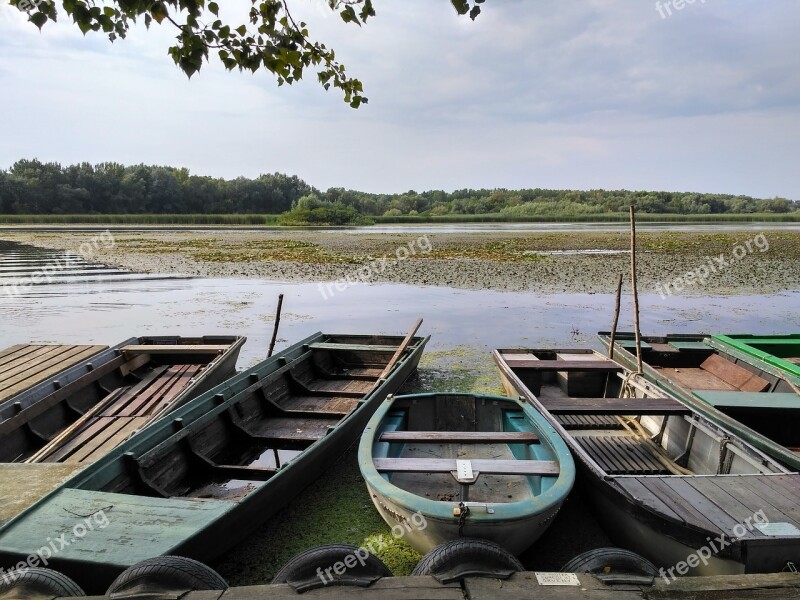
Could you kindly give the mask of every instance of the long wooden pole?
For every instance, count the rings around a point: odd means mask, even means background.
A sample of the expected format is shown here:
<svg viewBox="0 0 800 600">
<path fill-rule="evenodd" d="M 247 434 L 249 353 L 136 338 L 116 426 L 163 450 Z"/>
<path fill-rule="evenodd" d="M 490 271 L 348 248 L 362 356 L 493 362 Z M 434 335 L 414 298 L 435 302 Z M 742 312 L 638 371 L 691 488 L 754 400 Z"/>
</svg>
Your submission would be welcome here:
<svg viewBox="0 0 800 600">
<path fill-rule="evenodd" d="M 631 204 L 630 210 L 631 246 L 631 267 L 632 289 L 634 308 L 634 324 L 636 344 L 637 360 L 637 371 L 640 375 L 643 371 L 641 349 L 641 340 L 639 316 L 639 308 L 637 282 L 636 263 L 636 241 L 635 218 L 635 208 Z"/>
<path fill-rule="evenodd" d="M 423 318 L 418 318 L 407 334 L 383 371 L 379 376 L 379 380 L 376 384 L 376 386 L 390 373 L 396 363 L 401 357 L 407 347 L 412 340 L 417 331 L 423 322 Z"/>
<path fill-rule="evenodd" d="M 279 294 L 275 320 L 274 325 L 273 332 L 267 356 L 267 358 L 271 357 L 273 353 L 277 337 L 280 322 L 282 306 L 284 296 L 283 293 Z"/>
<path fill-rule="evenodd" d="M 619 273 L 616 288 L 616 300 L 614 318 L 611 331 L 609 349 L 608 354 L 609 358 L 613 359 L 614 353 L 614 346 L 620 313 L 621 307 L 621 293 L 623 277 L 623 273 Z"/>
</svg>

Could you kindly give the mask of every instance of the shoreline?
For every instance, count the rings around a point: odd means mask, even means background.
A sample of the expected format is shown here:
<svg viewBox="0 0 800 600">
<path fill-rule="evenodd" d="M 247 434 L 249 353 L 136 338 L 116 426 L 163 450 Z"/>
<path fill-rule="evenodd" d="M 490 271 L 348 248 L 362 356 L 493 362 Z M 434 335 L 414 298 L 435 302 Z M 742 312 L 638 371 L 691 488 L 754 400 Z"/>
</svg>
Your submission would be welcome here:
<svg viewBox="0 0 800 600">
<path fill-rule="evenodd" d="M 0 239 L 82 254 L 91 253 L 91 260 L 140 273 L 178 274 L 216 278 L 251 278 L 297 282 L 319 282 L 346 285 L 357 283 L 397 283 L 425 286 L 512 291 L 534 291 L 544 294 L 567 293 L 614 293 L 617 273 L 625 273 L 626 288 L 629 278 L 629 239 L 627 231 L 538 232 L 505 230 L 470 232 L 425 231 L 399 232 L 292 230 L 281 231 L 220 230 L 212 231 L 175 229 L 147 231 L 118 231 L 109 236 L 75 235 L 65 231 L 2 231 Z M 800 232 L 778 228 L 774 230 L 672 231 L 640 230 L 637 234 L 637 268 L 640 293 L 660 293 L 663 297 L 726 294 L 763 294 L 800 289 Z"/>
</svg>

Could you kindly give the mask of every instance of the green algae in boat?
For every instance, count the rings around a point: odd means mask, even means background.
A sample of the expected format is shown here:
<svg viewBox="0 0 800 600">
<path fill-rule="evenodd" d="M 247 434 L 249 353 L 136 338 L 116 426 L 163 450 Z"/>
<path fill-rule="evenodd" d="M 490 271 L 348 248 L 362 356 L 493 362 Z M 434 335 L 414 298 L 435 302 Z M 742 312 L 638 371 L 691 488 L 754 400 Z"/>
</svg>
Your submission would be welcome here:
<svg viewBox="0 0 800 600">
<path fill-rule="evenodd" d="M 378 409 L 362 435 L 359 450 L 359 465 L 376 509 L 390 526 L 400 525 L 408 542 L 422 554 L 439 544 L 462 536 L 490 539 L 518 555 L 533 544 L 547 529 L 571 490 L 575 476 L 575 465 L 565 443 L 541 415 L 519 399 L 495 396 L 448 393 L 428 393 L 390 398 Z"/>
<path fill-rule="evenodd" d="M 0 566 L 11 567 L 64 533 L 69 544 L 53 554 L 48 565 L 72 578 L 88 591 L 102 593 L 121 571 L 143 559 L 173 553 L 209 563 L 245 538 L 327 470 L 358 437 L 375 409 L 415 371 L 428 338 L 412 337 L 396 362 L 392 359 L 404 341 L 402 337 L 329 335 L 317 333 L 221 384 L 143 430 L 0 529 Z"/>
</svg>

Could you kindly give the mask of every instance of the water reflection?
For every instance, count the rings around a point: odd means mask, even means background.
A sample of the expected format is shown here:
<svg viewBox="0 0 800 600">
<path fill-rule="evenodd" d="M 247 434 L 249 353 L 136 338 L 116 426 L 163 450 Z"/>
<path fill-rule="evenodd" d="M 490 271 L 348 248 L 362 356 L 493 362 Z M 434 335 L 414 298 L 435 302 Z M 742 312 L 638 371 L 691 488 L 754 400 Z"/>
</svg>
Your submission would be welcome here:
<svg viewBox="0 0 800 600">
<path fill-rule="evenodd" d="M 241 353 L 240 367 L 250 366 L 265 356 L 271 334 L 277 295 L 285 294 L 278 349 L 317 331 L 345 333 L 374 332 L 403 334 L 418 315 L 426 318 L 421 332 L 433 335 L 431 350 L 464 345 L 487 349 L 517 345 L 548 346 L 587 343 L 597 346 L 594 333 L 611 325 L 614 297 L 602 294 L 561 294 L 555 295 L 386 284 L 353 287 L 324 301 L 315 283 L 286 283 L 245 279 L 194 279 L 190 280 L 140 281 L 31 287 L 20 297 L 0 296 L 0 309 L 5 316 L 0 336 L 0 347 L 29 342 L 93 343 L 113 344 L 133 335 L 237 333 L 249 337 Z M 767 296 L 718 296 L 686 298 L 643 295 L 640 300 L 643 332 L 651 335 L 670 332 L 783 332 L 800 329 L 800 292 L 786 292 Z M 632 328 L 630 300 L 624 298 L 620 330 Z"/>
</svg>

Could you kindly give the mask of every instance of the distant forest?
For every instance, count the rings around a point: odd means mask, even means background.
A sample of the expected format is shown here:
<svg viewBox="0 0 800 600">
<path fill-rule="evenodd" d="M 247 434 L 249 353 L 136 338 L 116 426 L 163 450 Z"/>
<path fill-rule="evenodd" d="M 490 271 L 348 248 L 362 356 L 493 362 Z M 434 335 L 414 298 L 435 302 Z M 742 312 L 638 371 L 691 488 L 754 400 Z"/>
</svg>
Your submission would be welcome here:
<svg viewBox="0 0 800 600">
<path fill-rule="evenodd" d="M 747 196 L 700 193 L 592 190 L 588 191 L 534 189 L 518 190 L 496 189 L 466 189 L 449 192 L 437 190 L 422 192 L 410 191 L 399 194 L 373 194 L 339 188 L 318 190 L 297 177 L 278 173 L 260 175 L 254 179 L 245 178 L 225 179 L 191 174 L 187 169 L 162 166 L 81 163 L 64 167 L 57 163 L 43 163 L 37 160 L 20 160 L 7 170 L 0 170 L 0 215 L 148 214 L 281 214 L 280 222 L 287 224 L 323 224 L 369 223 L 371 217 L 490 215 L 515 220 L 524 218 L 594 216 L 625 211 L 632 203 L 640 213 L 697 215 L 765 213 L 787 213 L 800 211 L 800 202 L 782 198 L 760 199 Z"/>
</svg>

